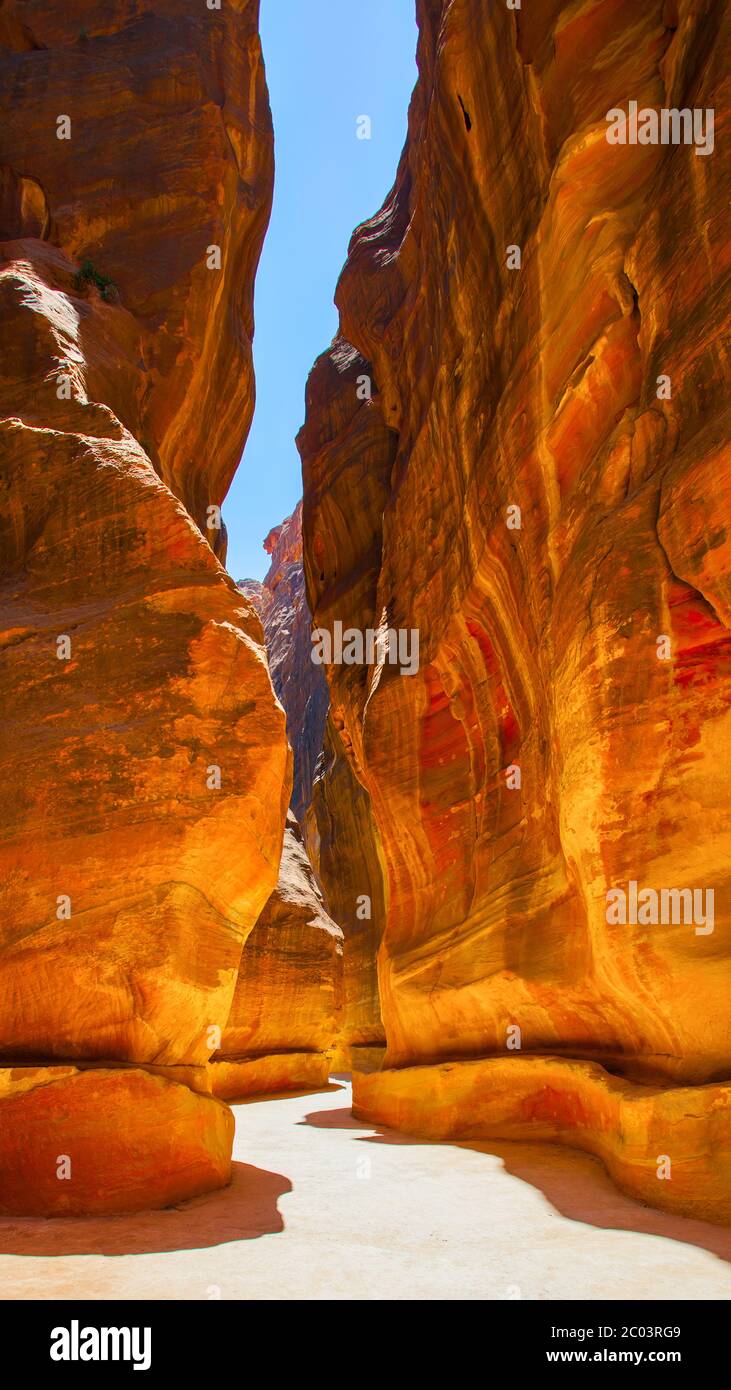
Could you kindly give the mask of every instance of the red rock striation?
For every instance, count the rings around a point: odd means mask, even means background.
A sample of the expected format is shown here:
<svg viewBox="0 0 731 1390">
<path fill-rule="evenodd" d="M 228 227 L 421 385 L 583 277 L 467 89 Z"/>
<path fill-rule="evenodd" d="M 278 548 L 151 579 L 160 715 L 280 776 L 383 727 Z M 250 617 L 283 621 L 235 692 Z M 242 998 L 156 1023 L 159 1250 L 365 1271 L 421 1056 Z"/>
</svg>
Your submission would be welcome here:
<svg viewBox="0 0 731 1390">
<path fill-rule="evenodd" d="M 341 332 L 310 375 L 300 448 L 304 475 L 304 549 L 308 599 L 317 627 L 416 629 L 420 640 L 419 674 L 405 677 L 391 663 L 329 666 L 331 713 L 354 775 L 368 792 L 384 857 L 387 917 L 379 957 L 380 996 L 388 1044 L 385 1069 L 356 1079 L 356 1113 L 428 1135 L 524 1137 L 526 1115 L 554 1113 L 545 1133 L 600 1153 L 622 1187 L 662 1206 L 727 1220 L 731 1046 L 728 1023 L 731 869 L 728 810 L 730 728 L 728 364 L 720 346 L 728 329 L 728 128 L 731 14 L 721 1 L 539 0 L 516 11 L 475 0 L 419 0 L 419 75 L 396 185 L 379 214 L 356 230 L 337 292 Z M 715 147 L 609 143 L 607 112 L 644 106 L 715 111 Z M 607 894 L 635 883 L 656 891 L 695 887 L 706 897 L 693 922 L 669 907 L 664 920 L 613 917 Z M 606 1134 L 617 1127 L 628 1142 L 621 1161 Z M 707 930 L 708 890 L 716 895 L 713 930 Z M 661 1156 L 676 1161 L 675 1178 L 660 1171 Z M 479 1065 L 479 1107 L 470 1081 Z"/>
<path fill-rule="evenodd" d="M 195 0 L 89 1 L 70 7 L 10 1 L 0 9 L 0 77 L 7 99 L 0 142 L 0 472 L 4 500 L 0 516 L 0 688 L 6 731 L 0 759 L 6 793 L 0 835 L 0 1209 L 21 1212 L 111 1211 L 164 1204 L 228 1180 L 232 1117 L 206 1091 L 212 1029 L 226 1027 L 243 943 L 275 885 L 290 780 L 283 714 L 273 696 L 258 619 L 218 562 L 226 544 L 215 518 L 242 449 L 253 402 L 251 351 L 253 277 L 272 195 L 272 133 L 253 0 L 209 10 Z M 121 1134 L 106 1134 L 113 1109 Z"/>
</svg>

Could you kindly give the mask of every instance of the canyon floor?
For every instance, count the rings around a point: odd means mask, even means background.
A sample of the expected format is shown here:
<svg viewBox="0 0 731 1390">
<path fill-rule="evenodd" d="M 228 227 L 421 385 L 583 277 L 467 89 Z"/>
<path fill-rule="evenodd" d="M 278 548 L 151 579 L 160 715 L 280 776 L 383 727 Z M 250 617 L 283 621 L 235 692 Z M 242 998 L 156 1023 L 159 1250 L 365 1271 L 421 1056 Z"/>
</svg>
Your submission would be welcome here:
<svg viewBox="0 0 731 1390">
<path fill-rule="evenodd" d="M 235 1178 L 230 1188 L 165 1211 L 98 1219 L 0 1219 L 0 1296 L 4 1299 L 74 1299 L 379 1300 L 728 1299 L 731 1295 L 731 1231 L 654 1211 L 618 1193 L 594 1158 L 545 1144 L 490 1143 L 479 1147 L 425 1143 L 355 1121 L 350 1114 L 350 1088 L 346 1078 L 335 1078 L 327 1090 L 236 1105 Z"/>
</svg>

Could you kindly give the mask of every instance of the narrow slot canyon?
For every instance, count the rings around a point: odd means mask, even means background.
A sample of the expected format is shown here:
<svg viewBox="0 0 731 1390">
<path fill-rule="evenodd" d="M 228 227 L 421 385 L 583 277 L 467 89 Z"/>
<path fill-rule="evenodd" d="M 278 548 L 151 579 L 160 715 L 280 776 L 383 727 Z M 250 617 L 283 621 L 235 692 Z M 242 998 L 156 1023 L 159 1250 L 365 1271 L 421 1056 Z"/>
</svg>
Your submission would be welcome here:
<svg viewBox="0 0 731 1390">
<path fill-rule="evenodd" d="M 400 158 L 335 265 L 321 188 L 337 155 L 294 141 L 266 87 L 286 91 L 272 5 L 260 0 L 74 0 L 61 11 L 38 0 L 0 0 L 0 314 L 0 677 L 4 800 L 0 844 L 0 1298 L 58 1300 L 719 1300 L 731 1298 L 731 732 L 728 129 L 731 10 L 720 0 L 396 0 L 413 28 L 417 65 Z M 377 184 L 378 120 L 359 114 L 357 88 L 341 122 Z M 307 351 L 323 275 L 336 299 L 332 342 Z M 285 186 L 295 157 L 323 223 L 290 221 L 301 191 Z M 250 578 L 245 538 L 264 514 L 265 575 Z M 398 124 L 392 78 L 383 59 L 389 132 Z M 317 37 L 332 64 L 346 23 Z M 291 290 L 310 256 L 311 285 Z"/>
</svg>

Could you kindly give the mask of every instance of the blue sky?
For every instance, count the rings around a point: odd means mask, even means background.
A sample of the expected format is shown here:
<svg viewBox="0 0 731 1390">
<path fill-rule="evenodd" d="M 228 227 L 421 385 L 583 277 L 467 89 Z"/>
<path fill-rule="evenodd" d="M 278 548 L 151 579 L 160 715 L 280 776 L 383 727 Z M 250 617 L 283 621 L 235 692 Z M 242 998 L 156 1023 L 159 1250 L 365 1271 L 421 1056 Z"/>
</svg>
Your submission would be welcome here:
<svg viewBox="0 0 731 1390">
<path fill-rule="evenodd" d="M 274 125 L 276 173 L 273 211 L 256 282 L 254 351 L 257 391 L 256 413 L 243 459 L 222 510 L 229 537 L 227 567 L 235 579 L 262 578 L 270 562 L 261 545 L 268 530 L 290 513 L 301 495 L 301 469 L 294 438 L 304 418 L 304 385 L 314 359 L 330 343 L 338 324 L 332 298 L 353 228 L 378 210 L 392 184 L 405 137 L 408 102 L 416 77 L 415 0 L 261 0 L 261 32 Z M 356 117 L 371 116 L 371 140 L 356 139 Z"/>
</svg>

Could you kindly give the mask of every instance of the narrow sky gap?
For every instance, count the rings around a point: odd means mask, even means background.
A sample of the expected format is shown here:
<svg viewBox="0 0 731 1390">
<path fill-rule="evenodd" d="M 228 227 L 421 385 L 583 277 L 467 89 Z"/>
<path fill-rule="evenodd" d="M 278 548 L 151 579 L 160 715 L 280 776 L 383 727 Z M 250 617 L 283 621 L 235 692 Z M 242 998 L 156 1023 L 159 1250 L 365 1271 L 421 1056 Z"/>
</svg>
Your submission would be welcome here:
<svg viewBox="0 0 731 1390">
<path fill-rule="evenodd" d="M 261 32 L 274 125 L 276 173 L 273 211 L 256 283 L 254 352 L 257 394 L 256 412 L 244 456 L 223 508 L 229 539 L 227 567 L 235 579 L 263 577 L 269 562 L 261 544 L 269 529 L 291 512 L 301 494 L 301 469 L 294 438 L 304 418 L 304 384 L 315 357 L 330 343 L 338 323 L 332 297 L 354 227 L 379 209 L 392 184 L 405 138 L 408 103 L 416 78 L 415 56 L 417 33 L 413 0 L 261 0 Z M 356 139 L 356 119 L 363 114 L 372 118 L 371 140 Z"/>
</svg>

